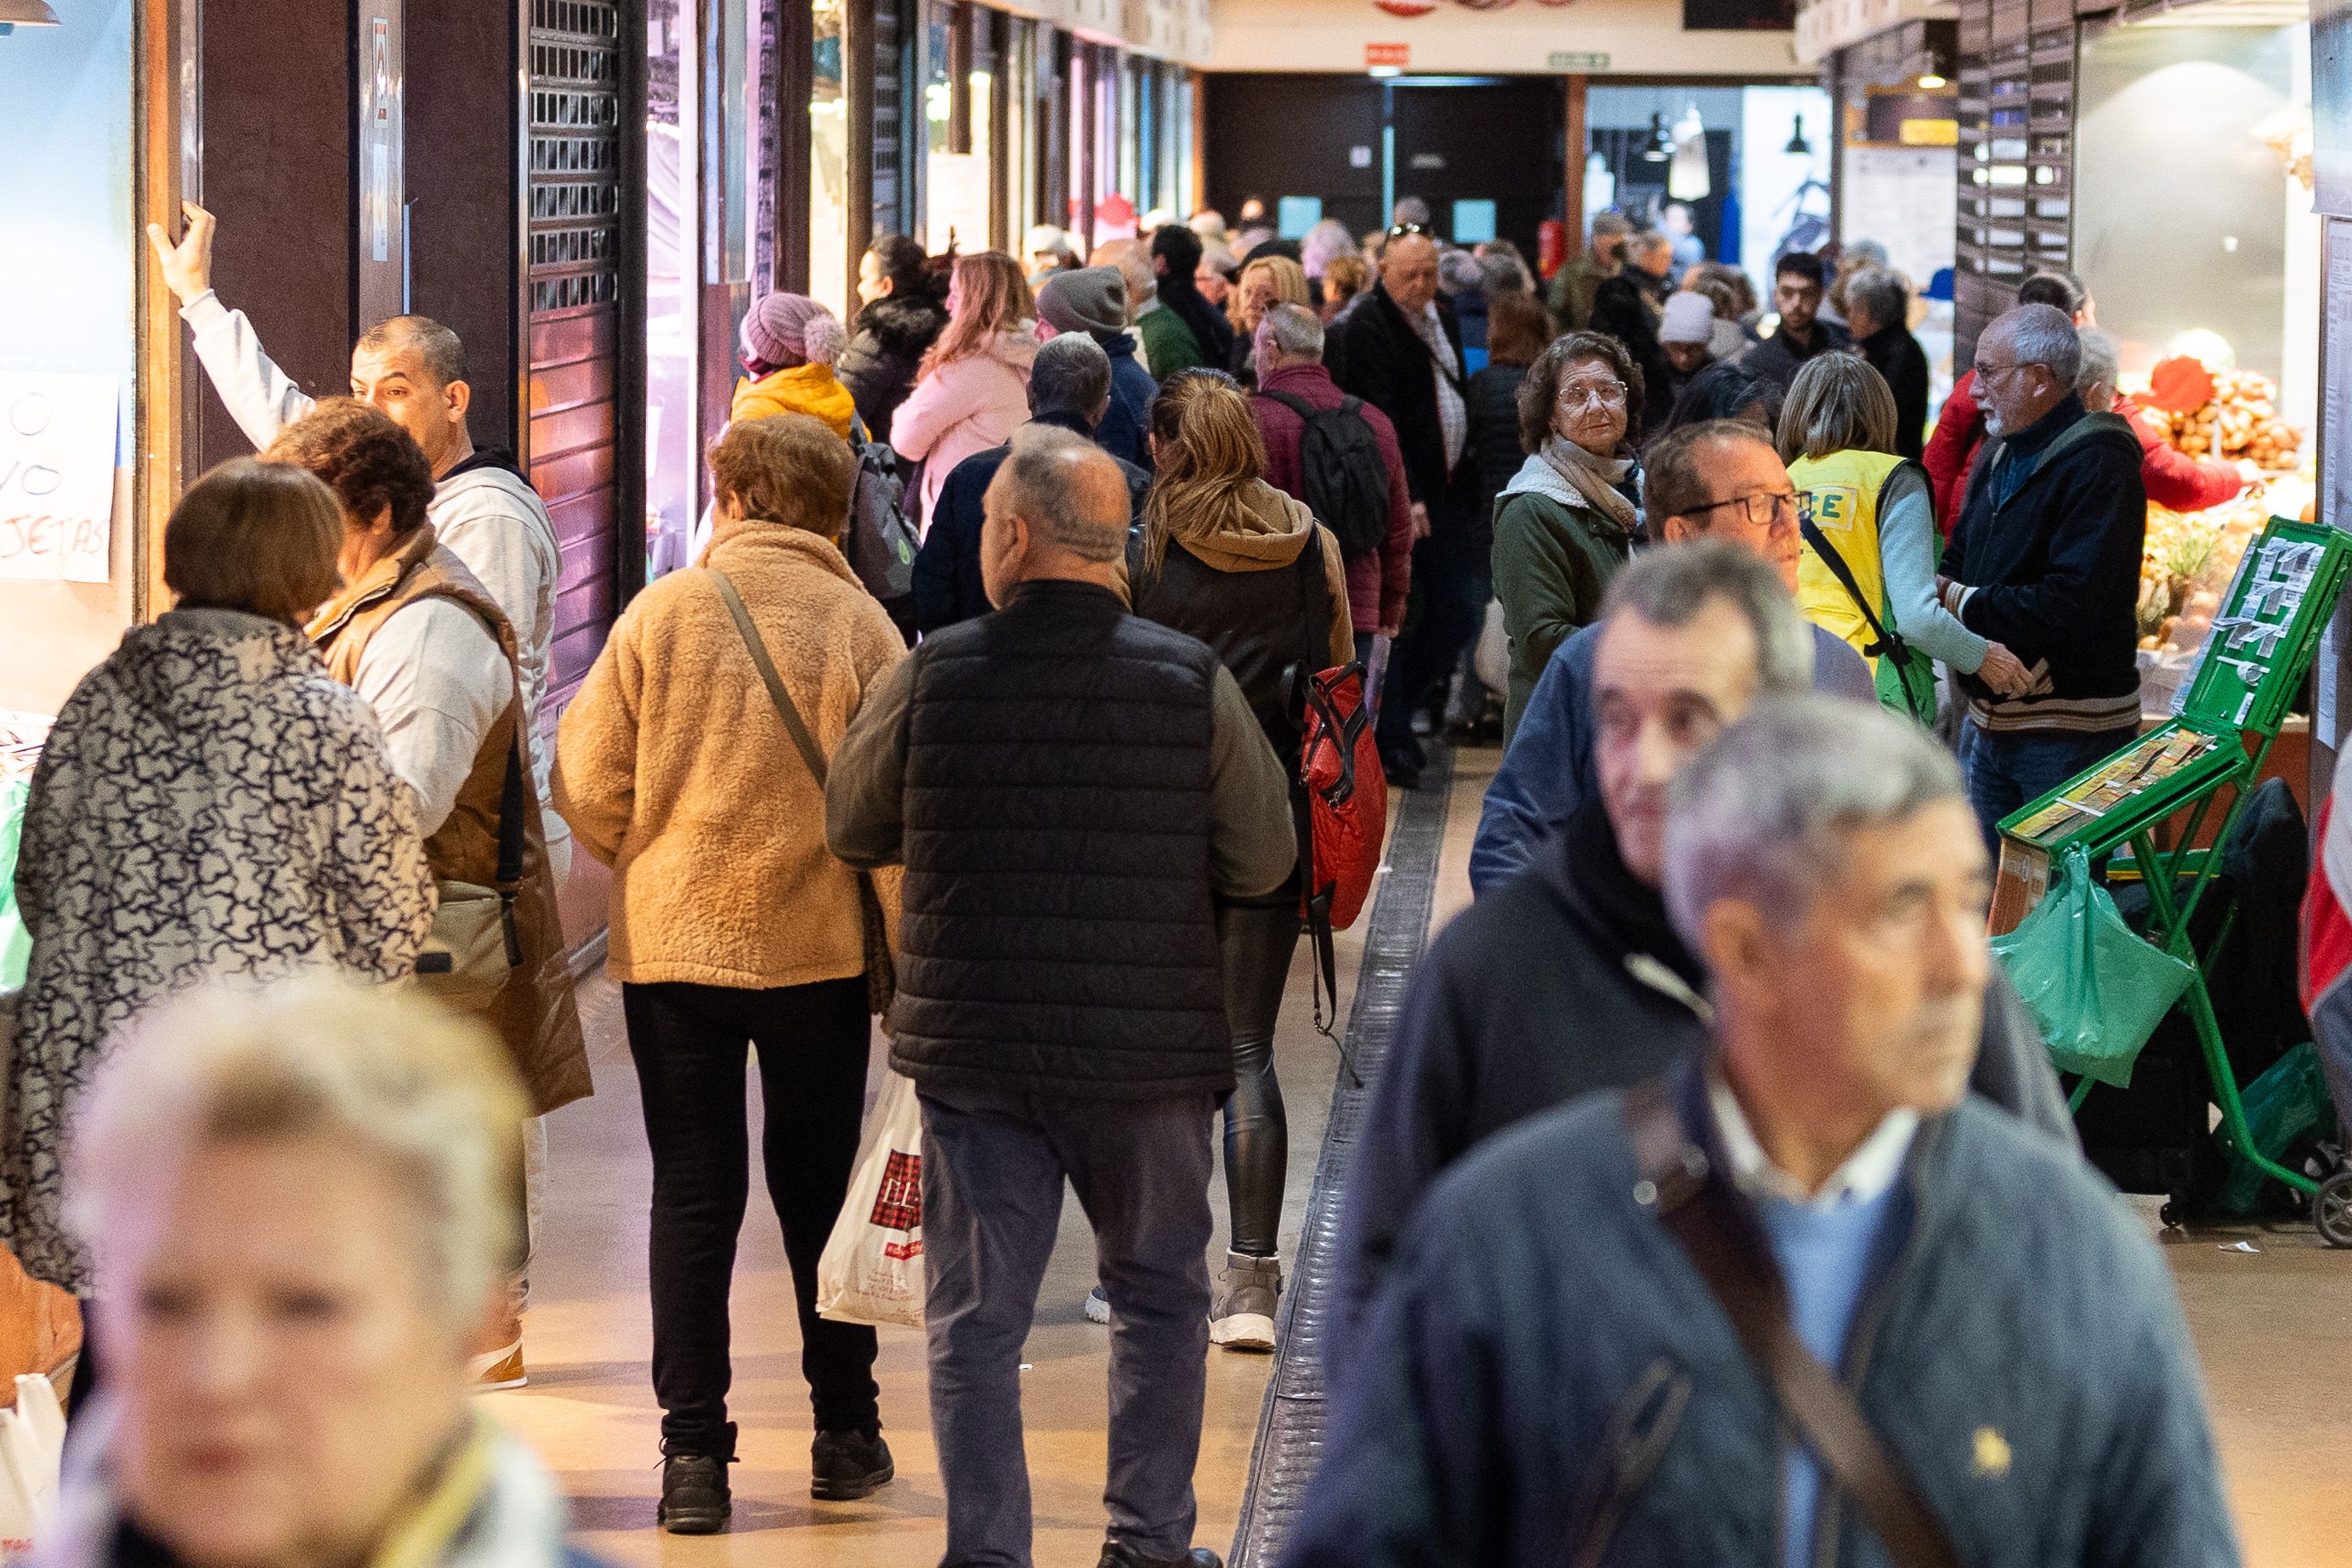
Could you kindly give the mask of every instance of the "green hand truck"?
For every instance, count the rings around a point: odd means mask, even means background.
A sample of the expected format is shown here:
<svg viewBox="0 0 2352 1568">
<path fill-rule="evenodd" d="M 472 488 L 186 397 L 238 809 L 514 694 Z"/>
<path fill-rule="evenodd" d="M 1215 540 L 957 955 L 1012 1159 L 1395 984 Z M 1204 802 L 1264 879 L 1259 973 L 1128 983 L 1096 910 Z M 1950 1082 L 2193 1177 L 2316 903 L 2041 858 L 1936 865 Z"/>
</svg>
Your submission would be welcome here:
<svg viewBox="0 0 2352 1568">
<path fill-rule="evenodd" d="M 2016 877 L 2038 898 L 2054 859 L 2079 846 L 2104 876 L 2137 875 L 2146 885 L 2149 907 L 2142 937 L 2195 969 L 2181 1000 L 2195 1030 L 2229 1147 L 2265 1175 L 2312 1198 L 2315 1222 L 2329 1244 L 2352 1248 L 2352 1171 L 2338 1171 L 2323 1181 L 2283 1165 L 2256 1146 L 2210 999 L 2207 969 L 2225 949 L 2236 913 L 2233 907 L 2203 953 L 2193 946 L 2189 926 L 2219 869 L 2220 850 L 2197 847 L 2210 823 L 2210 843 L 2224 844 L 2259 777 L 2316 651 L 2352 560 L 2352 533 L 2274 517 L 2242 559 L 2174 717 L 2001 821 L 2004 880 Z M 2157 830 L 2186 810 L 2189 814 L 2171 849 L 2158 847 Z M 2078 1111 L 2095 1082 L 2084 1076 L 2070 1090 L 2070 1107 Z M 2162 1218 L 2169 1226 L 2182 1218 L 2168 1202 Z"/>
</svg>

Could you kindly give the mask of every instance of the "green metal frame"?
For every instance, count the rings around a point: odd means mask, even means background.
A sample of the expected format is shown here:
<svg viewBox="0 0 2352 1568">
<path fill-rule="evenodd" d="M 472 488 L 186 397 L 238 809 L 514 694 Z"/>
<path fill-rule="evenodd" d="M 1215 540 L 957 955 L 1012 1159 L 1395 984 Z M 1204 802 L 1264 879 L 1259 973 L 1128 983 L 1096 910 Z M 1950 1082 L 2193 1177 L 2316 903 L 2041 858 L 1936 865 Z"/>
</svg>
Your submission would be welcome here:
<svg viewBox="0 0 2352 1568">
<path fill-rule="evenodd" d="M 2192 966 L 2192 978 L 2179 1003 L 2189 1009 L 2230 1147 L 2264 1174 L 2305 1194 L 2316 1194 L 2319 1183 L 2264 1155 L 2255 1145 L 2212 1005 L 2207 977 L 2225 949 L 2236 919 L 2233 905 L 2207 951 L 2197 952 L 2189 933 L 2219 868 L 2219 852 L 2193 848 L 2226 787 L 2230 797 L 2211 836 L 2215 846 L 2226 843 L 2270 756 L 2292 701 L 2310 667 L 2352 560 L 2352 537 L 2330 528 L 2274 518 L 2246 551 L 2177 720 L 2120 749 L 2126 751 L 2185 729 L 2222 743 L 2175 774 L 2108 808 L 2103 816 L 2038 839 L 2017 831 L 2115 759 L 2111 757 L 2001 821 L 2001 833 L 2031 851 L 2053 856 L 2079 844 L 2099 869 L 2118 870 L 2124 850 L 2149 894 L 2147 941 Z M 2259 659 L 2216 657 L 2224 621 L 2245 618 L 2252 568 L 2278 542 L 2318 546 L 2323 553 L 2299 599 L 2281 620 L 2258 620 L 2268 635 L 2270 650 Z M 2154 830 L 2186 809 L 2190 814 L 2173 851 L 2158 849 Z M 2095 1082 L 2084 1077 L 2069 1093 L 2070 1109 L 2079 1111 Z"/>
</svg>

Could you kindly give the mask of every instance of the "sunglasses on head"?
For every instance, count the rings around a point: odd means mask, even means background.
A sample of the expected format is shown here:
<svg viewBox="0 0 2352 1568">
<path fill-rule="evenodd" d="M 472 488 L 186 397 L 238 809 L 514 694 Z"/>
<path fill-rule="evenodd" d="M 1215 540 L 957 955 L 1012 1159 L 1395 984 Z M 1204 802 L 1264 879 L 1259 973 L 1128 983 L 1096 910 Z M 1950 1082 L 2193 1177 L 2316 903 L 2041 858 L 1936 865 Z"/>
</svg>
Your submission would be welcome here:
<svg viewBox="0 0 2352 1568">
<path fill-rule="evenodd" d="M 1391 238 L 1411 235 L 1428 235 L 1433 232 L 1429 226 L 1419 223 L 1402 223 L 1391 225 L 1386 232 L 1386 236 Z"/>
</svg>

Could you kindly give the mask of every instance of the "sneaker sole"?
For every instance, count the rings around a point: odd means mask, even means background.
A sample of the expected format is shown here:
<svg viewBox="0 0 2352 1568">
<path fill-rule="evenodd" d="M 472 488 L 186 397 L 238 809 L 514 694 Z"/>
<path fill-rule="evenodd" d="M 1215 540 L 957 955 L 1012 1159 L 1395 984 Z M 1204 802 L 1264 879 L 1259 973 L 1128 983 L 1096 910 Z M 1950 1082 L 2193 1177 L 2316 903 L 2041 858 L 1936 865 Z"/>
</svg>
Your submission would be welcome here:
<svg viewBox="0 0 2352 1568">
<path fill-rule="evenodd" d="M 1271 1352 L 1276 1344 L 1275 1323 L 1269 1315 L 1245 1312 L 1213 1321 L 1211 1330 L 1212 1343 L 1227 1349 L 1257 1352 Z"/>
<path fill-rule="evenodd" d="M 858 1481 L 848 1482 L 814 1479 L 811 1487 L 811 1498 L 819 1500 L 860 1500 L 895 1479 L 895 1461 Z"/>
<path fill-rule="evenodd" d="M 730 1510 L 715 1515 L 692 1514 L 676 1518 L 669 1517 L 657 1510 L 657 1522 L 664 1532 L 675 1535 L 708 1535 L 720 1532 L 729 1521 Z"/>
<path fill-rule="evenodd" d="M 1110 1309 L 1107 1300 L 1099 1300 L 1090 1294 L 1087 1299 L 1084 1307 L 1084 1314 L 1087 1322 L 1107 1326 L 1110 1320 Z"/>
</svg>

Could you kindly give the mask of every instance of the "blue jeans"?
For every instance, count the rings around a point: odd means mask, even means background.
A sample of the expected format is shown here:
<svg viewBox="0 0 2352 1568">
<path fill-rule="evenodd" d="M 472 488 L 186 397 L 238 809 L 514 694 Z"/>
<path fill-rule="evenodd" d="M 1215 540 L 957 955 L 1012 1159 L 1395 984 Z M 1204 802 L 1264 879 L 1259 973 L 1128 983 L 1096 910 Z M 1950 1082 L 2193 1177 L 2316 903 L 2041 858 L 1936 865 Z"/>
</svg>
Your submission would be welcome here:
<svg viewBox="0 0 2352 1568">
<path fill-rule="evenodd" d="M 1019 1364 L 1057 1229 L 1066 1175 L 1096 1234 L 1099 1277 L 1111 1308 L 1108 1479 L 1108 1536 L 1153 1559 L 1179 1559 L 1191 1548 L 1196 1511 L 1192 1483 L 1202 1427 L 1208 1342 L 1213 1097 L 1207 1093 L 1134 1102 L 1078 1102 L 1011 1093 L 923 1090 L 922 1197 L 931 1416 L 947 1502 L 947 1567 L 1027 1568 L 1032 1560 L 1032 1504 L 1023 1442 Z"/>
<path fill-rule="evenodd" d="M 2088 734 L 2055 731 L 1987 732 L 1969 720 L 1963 723 L 1959 754 L 1970 801 L 1978 816 L 1990 854 L 1999 859 L 1999 821 L 2126 746 L 2137 736 L 2137 727 Z"/>
</svg>

